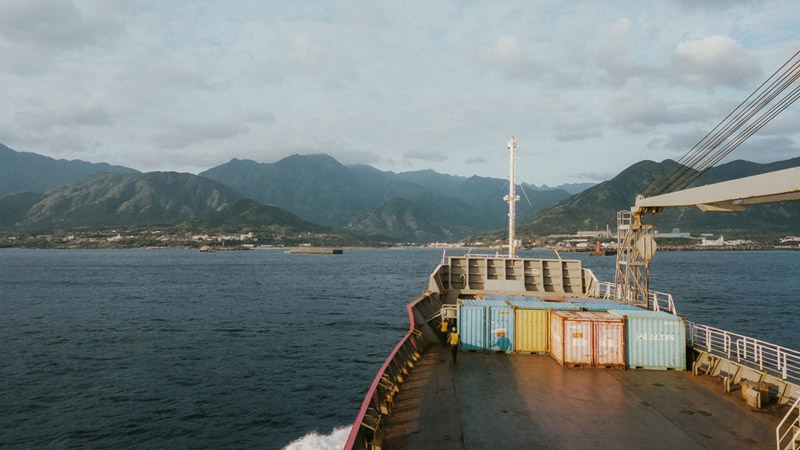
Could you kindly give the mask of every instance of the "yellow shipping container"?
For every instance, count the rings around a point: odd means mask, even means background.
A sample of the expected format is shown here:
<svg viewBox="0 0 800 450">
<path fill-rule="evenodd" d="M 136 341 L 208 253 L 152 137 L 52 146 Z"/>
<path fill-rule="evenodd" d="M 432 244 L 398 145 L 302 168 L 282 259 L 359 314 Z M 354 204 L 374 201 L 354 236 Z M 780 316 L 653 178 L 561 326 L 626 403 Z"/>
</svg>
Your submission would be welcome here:
<svg viewBox="0 0 800 450">
<path fill-rule="evenodd" d="M 515 309 L 515 345 L 514 350 L 518 352 L 545 353 L 549 351 L 549 344 L 550 328 L 549 323 L 550 311 L 545 309 L 538 310 L 528 309 Z"/>
</svg>

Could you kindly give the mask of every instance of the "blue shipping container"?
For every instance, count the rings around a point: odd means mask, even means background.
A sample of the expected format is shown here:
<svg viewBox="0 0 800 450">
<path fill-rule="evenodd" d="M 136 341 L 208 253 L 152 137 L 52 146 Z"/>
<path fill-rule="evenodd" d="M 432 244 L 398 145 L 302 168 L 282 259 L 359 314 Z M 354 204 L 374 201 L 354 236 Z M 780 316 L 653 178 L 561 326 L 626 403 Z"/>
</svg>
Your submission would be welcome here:
<svg viewBox="0 0 800 450">
<path fill-rule="evenodd" d="M 581 308 L 571 303 L 561 302 L 551 302 L 539 301 L 524 299 L 514 299 L 507 302 L 510 305 L 519 309 L 546 310 L 568 310 L 579 311 Z"/>
<path fill-rule="evenodd" d="M 482 303 L 482 301 L 472 300 L 464 300 L 458 302 L 458 330 L 461 340 L 461 351 L 467 351 L 474 350 L 483 351 L 485 344 L 485 335 L 484 328 L 486 307 Z"/>
<path fill-rule="evenodd" d="M 487 335 L 487 351 L 502 351 L 511 354 L 514 350 L 514 338 L 515 334 L 514 327 L 515 316 L 512 308 L 503 303 L 503 305 L 492 305 L 488 306 L 486 329 Z"/>
<path fill-rule="evenodd" d="M 505 301 L 524 300 L 543 302 L 540 298 L 532 296 L 520 296 L 498 295 L 485 295 L 481 297 L 484 301 L 497 300 Z"/>
<path fill-rule="evenodd" d="M 685 318 L 662 312 L 643 310 L 608 310 L 611 314 L 625 319 L 626 341 L 625 351 L 626 355 L 626 367 L 631 368 L 642 368 L 652 370 L 662 370 L 671 369 L 683 371 L 686 367 Z"/>
<path fill-rule="evenodd" d="M 473 300 L 458 300 L 459 310 L 458 319 L 462 345 L 461 349 L 465 351 L 473 350 L 513 352 L 514 346 L 514 310 L 503 300 Z"/>
<path fill-rule="evenodd" d="M 570 302 L 570 304 L 575 305 L 586 311 L 597 311 L 620 310 L 637 310 L 644 311 L 644 309 L 634 305 L 628 304 L 623 304 L 608 300 L 602 301 L 587 301 L 577 302 L 579 301 Z"/>
</svg>

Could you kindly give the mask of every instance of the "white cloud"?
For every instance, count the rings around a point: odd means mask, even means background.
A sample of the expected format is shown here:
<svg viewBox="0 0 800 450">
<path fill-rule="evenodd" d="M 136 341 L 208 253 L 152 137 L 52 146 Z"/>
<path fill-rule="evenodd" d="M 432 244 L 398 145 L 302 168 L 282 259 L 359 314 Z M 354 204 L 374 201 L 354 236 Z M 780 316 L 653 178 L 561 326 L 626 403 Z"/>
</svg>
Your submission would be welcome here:
<svg viewBox="0 0 800 450">
<path fill-rule="evenodd" d="M 512 36 L 501 36 L 492 43 L 491 46 L 484 48 L 479 52 L 479 61 L 483 66 L 497 70 L 504 74 L 508 78 L 520 80 L 541 78 L 549 72 L 548 68 L 542 61 L 538 60 L 533 50 L 527 48 L 523 45 L 518 37 Z"/>
<path fill-rule="evenodd" d="M 636 6 L 623 1 L 569 3 L 559 2 L 371 2 L 366 0 L 248 3 L 129 2 L 124 0 L 2 1 L 0 20 L 0 81 L 5 95 L 0 114 L 0 140 L 18 150 L 127 165 L 143 170 L 201 170 L 237 157 L 269 162 L 293 153 L 325 152 L 347 163 L 367 163 L 397 171 L 431 168 L 453 174 L 505 177 L 505 143 L 512 134 L 519 139 L 521 172 L 537 183 L 560 184 L 577 172 L 612 173 L 641 159 L 640 148 L 656 156 L 674 156 L 679 146 L 673 137 L 695 130 L 709 130 L 762 80 L 760 66 L 771 73 L 800 42 L 800 9 L 787 0 L 769 0 L 759 8 L 707 4 L 687 15 L 684 6 L 671 2 Z M 781 117 L 759 134 L 797 141 L 796 119 Z"/>
<path fill-rule="evenodd" d="M 96 42 L 99 34 L 88 19 L 76 6 L 72 1 L 28 0 L 20 1 L 3 2 L 3 14 L 0 14 L 0 36 L 16 44 L 28 46 L 32 48 L 64 48 Z"/>
<path fill-rule="evenodd" d="M 123 32 L 114 14 L 96 15 L 89 13 L 70 0 L 27 0 L 23 1 L 3 1 L 0 17 L 0 51 L 4 56 L 4 69 L 14 73 L 25 75 L 54 69 L 56 59 L 66 53 L 87 48 L 107 45 Z"/>
<path fill-rule="evenodd" d="M 375 27 L 385 27 L 391 22 L 390 18 L 380 4 L 369 0 L 338 0 L 337 7 L 338 12 L 345 22 L 352 25 L 374 28 Z"/>
<path fill-rule="evenodd" d="M 210 141 L 224 140 L 245 134 L 250 131 L 246 125 L 235 123 L 207 122 L 209 123 L 188 123 L 171 126 L 168 130 L 154 138 L 160 148 L 167 149 L 182 149 L 197 143 L 202 143 Z"/>
<path fill-rule="evenodd" d="M 79 127 L 83 126 L 100 127 L 113 125 L 112 115 L 100 107 L 89 105 L 66 105 L 59 107 L 50 104 L 40 105 L 26 110 L 19 111 L 15 114 L 18 125 L 33 132 L 44 132 L 53 127 Z"/>
<path fill-rule="evenodd" d="M 571 182 L 579 181 L 592 182 L 597 182 L 597 183 L 612 179 L 618 173 L 608 172 L 584 172 L 576 174 L 576 179 Z"/>
<path fill-rule="evenodd" d="M 647 131 L 640 126 L 649 127 L 687 123 L 708 118 L 709 112 L 707 106 L 682 103 L 673 98 L 669 102 L 664 98 L 653 93 L 646 83 L 640 80 L 631 80 L 615 96 L 611 97 L 606 106 L 608 112 L 609 124 L 616 126 L 631 127 L 631 131 L 639 133 Z"/>
<path fill-rule="evenodd" d="M 762 136 L 753 136 L 736 149 L 726 160 L 739 159 L 746 159 L 761 163 L 793 158 L 800 156 L 800 147 L 795 140 L 788 137 Z"/>
<path fill-rule="evenodd" d="M 699 40 L 679 43 L 671 59 L 673 74 L 676 78 L 686 83 L 703 87 L 725 86 L 736 87 L 749 87 L 756 83 L 762 76 L 759 58 L 743 49 L 740 43 L 730 38 L 722 36 L 711 36 Z"/>
<path fill-rule="evenodd" d="M 402 153 L 402 157 L 408 160 L 416 160 L 432 162 L 442 162 L 448 159 L 447 155 L 439 150 L 434 148 L 430 149 L 418 149 L 408 150 Z"/>
</svg>

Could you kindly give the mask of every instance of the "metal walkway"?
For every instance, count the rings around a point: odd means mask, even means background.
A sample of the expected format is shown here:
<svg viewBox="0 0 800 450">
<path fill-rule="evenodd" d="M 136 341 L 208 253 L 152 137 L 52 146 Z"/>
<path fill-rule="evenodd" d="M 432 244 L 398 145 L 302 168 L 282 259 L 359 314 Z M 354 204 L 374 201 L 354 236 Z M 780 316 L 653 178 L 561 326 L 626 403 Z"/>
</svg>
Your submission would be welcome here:
<svg viewBox="0 0 800 450">
<path fill-rule="evenodd" d="M 392 413 L 387 419 L 384 445 L 385 449 L 570 449 L 576 448 L 623 449 L 734 449 L 775 448 L 774 430 L 781 418 L 775 413 L 751 411 L 737 393 L 724 395 L 720 379 L 709 377 L 695 377 L 689 372 L 634 371 L 562 368 L 548 356 L 460 353 L 456 367 L 451 364 L 449 351 L 437 346 L 424 354 L 396 397 Z"/>
</svg>

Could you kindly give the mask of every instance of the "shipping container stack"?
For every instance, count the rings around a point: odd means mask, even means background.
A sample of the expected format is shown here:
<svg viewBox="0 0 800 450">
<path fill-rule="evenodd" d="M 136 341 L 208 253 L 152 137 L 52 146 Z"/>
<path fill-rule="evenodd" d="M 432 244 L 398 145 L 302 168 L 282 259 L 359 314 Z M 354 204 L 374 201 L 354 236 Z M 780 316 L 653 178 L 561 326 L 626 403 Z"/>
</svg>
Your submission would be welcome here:
<svg viewBox="0 0 800 450">
<path fill-rule="evenodd" d="M 620 304 L 612 300 L 569 298 L 556 302 L 534 297 L 488 295 L 479 300 L 467 299 L 458 301 L 458 330 L 461 336 L 462 351 L 474 351 L 550 355 L 561 365 L 571 367 L 623 368 L 654 370 L 685 370 L 685 323 L 683 318 L 662 312 L 649 311 L 637 306 Z"/>
<path fill-rule="evenodd" d="M 547 302 L 536 299 L 514 299 L 506 301 L 513 307 L 515 312 L 515 350 L 520 353 L 527 354 L 545 354 L 550 351 L 550 314 L 552 310 L 567 310 L 578 311 L 580 307 L 567 303 Z"/>
</svg>

